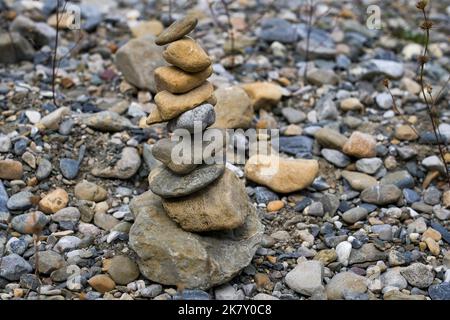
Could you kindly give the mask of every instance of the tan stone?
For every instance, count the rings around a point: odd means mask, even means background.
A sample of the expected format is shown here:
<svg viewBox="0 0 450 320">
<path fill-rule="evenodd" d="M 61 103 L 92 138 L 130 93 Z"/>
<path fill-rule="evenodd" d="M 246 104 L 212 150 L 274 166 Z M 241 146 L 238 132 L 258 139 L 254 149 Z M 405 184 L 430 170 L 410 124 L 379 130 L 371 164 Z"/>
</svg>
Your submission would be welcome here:
<svg viewBox="0 0 450 320">
<path fill-rule="evenodd" d="M 358 191 L 362 191 L 367 188 L 368 188 L 377 184 L 377 180 L 373 177 L 364 173 L 357 172 L 344 170 L 342 173 L 342 177 L 346 179 L 348 181 L 352 188 Z"/>
<path fill-rule="evenodd" d="M 280 86 L 276 84 L 268 82 L 253 82 L 255 83 L 250 83 L 242 85 L 242 87 L 247 93 L 251 99 L 254 109 L 256 110 L 260 108 L 263 108 L 275 106 L 281 100 L 282 94 L 282 90 Z"/>
<path fill-rule="evenodd" d="M 328 128 L 321 128 L 316 132 L 314 136 L 317 141 L 322 147 L 335 149 L 340 150 L 341 150 L 348 139 L 343 135 L 336 131 Z"/>
<path fill-rule="evenodd" d="M 198 87 L 187 93 L 183 94 L 173 94 L 167 91 L 162 91 L 155 95 L 155 102 L 162 120 L 167 121 L 172 119 L 184 112 L 194 108 L 199 105 L 206 101 L 210 98 L 213 93 L 213 87 L 211 83 L 205 82 L 204 84 Z"/>
<path fill-rule="evenodd" d="M 438 256 L 440 252 L 440 248 L 438 243 L 430 237 L 426 237 L 428 238 L 425 238 L 425 242 L 428 248 L 433 255 Z"/>
<path fill-rule="evenodd" d="M 211 60 L 207 54 L 200 46 L 197 42 L 192 39 L 188 37 L 183 38 L 171 43 L 166 49 L 163 53 L 163 57 L 167 62 L 176 66 L 187 72 L 199 72 L 205 69 L 211 65 Z"/>
<path fill-rule="evenodd" d="M 160 21 L 156 20 L 151 20 L 149 21 L 140 21 L 130 27 L 133 37 L 138 38 L 143 37 L 148 35 L 157 36 L 163 31 L 164 27 L 162 23 Z"/>
<path fill-rule="evenodd" d="M 139 269 L 137 265 L 133 260 L 126 256 L 118 255 L 113 257 L 110 261 L 107 271 L 111 277 L 114 282 L 120 285 L 126 285 L 131 282 L 137 279 L 140 274 Z"/>
<path fill-rule="evenodd" d="M 103 293 L 111 291 L 115 288 L 116 285 L 112 279 L 107 275 L 103 274 L 98 274 L 100 275 L 96 275 L 88 280 L 89 285 L 94 289 L 99 292 Z"/>
<path fill-rule="evenodd" d="M 376 140 L 370 135 L 358 131 L 354 131 L 350 137 L 344 145 L 342 151 L 347 154 L 359 158 L 370 158 L 376 156 Z"/>
<path fill-rule="evenodd" d="M 419 94 L 421 90 L 421 86 L 415 81 L 411 79 L 407 78 L 403 78 L 400 82 L 401 85 L 400 86 L 401 89 L 406 89 L 410 94 L 417 95 Z"/>
<path fill-rule="evenodd" d="M 55 213 L 60 210 L 66 207 L 69 201 L 69 198 L 67 193 L 64 189 L 58 188 L 47 194 L 44 198 L 43 197 L 39 203 L 39 209 L 43 212 L 48 214 Z"/>
<path fill-rule="evenodd" d="M 8 160 L 0 160 L 0 179 L 11 180 L 17 180 L 22 178 L 23 172 L 23 167 L 21 162 L 7 159 Z"/>
<path fill-rule="evenodd" d="M 246 128 L 250 127 L 254 113 L 252 103 L 246 92 L 241 88 L 237 86 L 231 86 L 233 87 L 220 88 L 215 91 L 214 94 L 217 100 L 217 104 L 215 106 L 216 120 L 212 127 L 227 129 L 240 128 Z"/>
<path fill-rule="evenodd" d="M 281 210 L 285 205 L 283 201 L 279 200 L 275 200 L 270 202 L 267 204 L 267 211 L 269 212 L 273 212 Z"/>
<path fill-rule="evenodd" d="M 340 101 L 340 108 L 344 111 L 360 111 L 364 109 L 364 105 L 361 103 L 359 99 L 355 98 L 347 98 Z"/>
<path fill-rule="evenodd" d="M 146 124 L 149 125 L 155 124 L 158 123 L 165 122 L 165 120 L 163 120 L 156 105 L 152 109 L 152 110 L 146 120 Z"/>
<path fill-rule="evenodd" d="M 70 27 L 75 21 L 75 15 L 71 13 L 68 11 L 69 12 L 60 13 L 57 17 L 56 13 L 50 16 L 47 21 L 47 24 L 55 29 L 57 26 L 61 29 L 66 29 Z"/>
<path fill-rule="evenodd" d="M 156 86 L 158 92 L 166 90 L 170 92 L 175 94 L 180 93 L 185 93 L 199 86 L 211 75 L 213 71 L 211 66 L 206 68 L 202 71 L 195 73 L 188 73 L 177 67 L 171 66 L 167 66 L 163 67 L 160 67 L 156 69 L 154 74 L 155 78 Z"/>
<path fill-rule="evenodd" d="M 76 198 L 80 200 L 86 200 L 90 201 L 99 202 L 105 200 L 107 197 L 107 192 L 103 187 L 99 186 L 94 183 L 83 180 L 83 181 L 77 184 L 74 189 L 74 193 Z"/>
<path fill-rule="evenodd" d="M 187 15 L 183 18 L 178 20 L 173 23 L 167 28 L 156 38 L 155 43 L 158 45 L 164 45 L 179 39 L 191 32 L 196 26 L 198 21 L 197 18 L 191 15 Z"/>
<path fill-rule="evenodd" d="M 449 208 L 450 206 L 450 190 L 448 190 L 444 192 L 442 196 L 442 202 L 445 208 Z"/>
<path fill-rule="evenodd" d="M 442 237 L 441 233 L 434 229 L 430 227 L 422 234 L 422 240 L 424 240 L 427 238 L 431 238 L 435 241 L 440 241 Z"/>
<path fill-rule="evenodd" d="M 337 260 L 337 254 L 335 250 L 336 249 L 326 249 L 320 251 L 314 256 L 314 260 L 316 260 L 321 261 L 324 265 L 325 266 Z"/>
<path fill-rule="evenodd" d="M 276 155 L 254 155 L 250 157 L 245 166 L 245 174 L 248 179 L 260 184 L 268 187 L 277 192 L 284 193 L 288 193 L 301 190 L 307 187 L 313 182 L 317 175 L 319 170 L 319 166 L 317 160 L 293 159 L 281 158 Z"/>
<path fill-rule="evenodd" d="M 205 188 L 188 196 L 170 199 L 162 199 L 163 206 L 166 211 L 168 216 L 178 223 L 184 230 L 195 232 L 218 230 L 227 230 L 237 228 L 243 224 L 247 215 L 254 209 L 249 200 L 243 184 L 232 171 L 226 169 L 223 175 Z"/>
<path fill-rule="evenodd" d="M 416 131 L 409 125 L 399 125 L 395 130 L 395 138 L 399 139 L 400 140 L 412 141 L 418 139 L 419 136 L 418 135 Z"/>
<path fill-rule="evenodd" d="M 294 124 L 289 124 L 285 129 L 283 133 L 286 136 L 290 136 L 301 135 L 303 132 L 302 128 L 298 125 Z"/>
</svg>

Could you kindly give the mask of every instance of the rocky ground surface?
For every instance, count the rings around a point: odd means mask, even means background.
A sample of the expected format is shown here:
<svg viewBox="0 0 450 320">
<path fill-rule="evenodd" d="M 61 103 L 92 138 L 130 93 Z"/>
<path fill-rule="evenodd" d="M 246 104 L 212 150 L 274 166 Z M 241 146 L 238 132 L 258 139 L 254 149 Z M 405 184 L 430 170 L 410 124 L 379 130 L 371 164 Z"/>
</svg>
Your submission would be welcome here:
<svg viewBox="0 0 450 320">
<path fill-rule="evenodd" d="M 173 5 L 174 19 L 191 13 L 200 20 L 193 35 L 213 60 L 211 78 L 217 101 L 214 127 L 281 129 L 279 174 L 267 180 L 257 159 L 248 159 L 246 165 L 226 165 L 240 178 L 264 228 L 263 238 L 250 264 L 226 284 L 203 290 L 184 290 L 183 286 L 166 286 L 147 280 L 139 271 L 136 252 L 130 248 L 129 233 L 135 219 L 146 220 L 149 208 L 161 208 L 148 193 L 148 174 L 160 164 L 153 156 L 152 146 L 168 134 L 165 123 L 146 125 L 146 119 L 155 110 L 153 70 L 165 64 L 161 48 L 153 40 L 170 22 L 166 1 L 92 0 L 73 1 L 82 9 L 82 31 L 67 29 L 65 17 L 59 34 L 56 105 L 52 98 L 52 49 L 56 37 L 53 1 L 22 1 L 0 0 L 0 265 L 0 299 L 341 299 L 356 300 L 377 299 L 450 300 L 450 189 L 444 178 L 445 166 L 438 156 L 435 138 L 417 78 L 417 58 L 421 53 L 421 15 L 412 1 L 381 3 L 382 30 L 369 30 L 366 26 L 366 7 L 373 2 L 352 3 L 329 1 L 317 3 L 307 51 L 307 14 L 297 8 L 299 1 L 239 0 L 228 6 L 234 31 L 234 44 L 228 38 L 226 13 L 217 0 L 212 15 L 207 1 Z M 424 79 L 433 86 L 442 140 L 450 141 L 450 113 L 447 89 L 450 66 L 449 27 L 450 6 L 434 0 L 429 16 L 434 23 Z M 181 253 L 189 255 L 190 243 L 180 242 L 175 224 L 173 231 L 152 233 L 160 243 L 179 242 Z M 226 264 L 234 265 L 252 250 L 231 242 Z M 174 90 L 191 90 L 192 81 L 180 78 Z M 382 82 L 388 77 L 396 107 Z M 205 236 L 190 244 L 210 246 Z M 149 221 L 167 226 L 157 215 Z M 164 270 L 155 256 L 152 263 Z M 144 238 L 151 231 L 141 230 Z M 229 55 L 233 45 L 237 53 Z"/>
</svg>

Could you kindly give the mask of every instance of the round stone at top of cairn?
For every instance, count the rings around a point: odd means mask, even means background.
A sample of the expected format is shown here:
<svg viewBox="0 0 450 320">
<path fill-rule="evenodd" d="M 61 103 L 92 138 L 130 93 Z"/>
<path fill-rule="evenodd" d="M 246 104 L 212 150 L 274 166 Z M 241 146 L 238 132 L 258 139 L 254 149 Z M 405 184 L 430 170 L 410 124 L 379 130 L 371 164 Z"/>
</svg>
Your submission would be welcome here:
<svg viewBox="0 0 450 320">
<path fill-rule="evenodd" d="M 183 284 L 187 288 L 208 288 L 228 281 L 250 262 L 262 237 L 263 228 L 249 199 L 244 185 L 234 173 L 225 167 L 226 130 L 209 128 L 215 121 L 215 101 L 213 85 L 206 80 L 212 73 L 211 59 L 195 40 L 187 36 L 195 27 L 198 21 L 194 18 L 186 17 L 172 24 L 157 37 L 155 43 L 159 45 L 167 45 L 163 53 L 164 59 L 171 65 L 157 68 L 154 73 L 157 90 L 155 97 L 156 106 L 147 119 L 148 124 L 168 122 L 167 129 L 175 134 L 183 129 L 182 139 L 189 139 L 186 147 L 189 161 L 181 163 L 173 160 L 174 151 L 179 142 L 169 138 L 159 139 L 152 148 L 153 156 L 163 164 L 152 170 L 148 178 L 151 195 L 143 195 L 143 198 L 158 199 L 139 202 L 130 206 L 135 212 L 144 203 L 152 203 L 147 212 L 154 215 L 150 223 L 146 216 L 139 215 L 130 232 L 130 244 L 137 253 L 141 271 L 148 278 L 154 281 L 171 285 Z M 213 130 L 217 131 L 211 139 L 193 140 L 199 134 L 204 137 Z M 174 238 L 161 244 L 158 238 L 165 238 L 169 229 Z M 155 227 L 157 216 L 162 226 Z M 239 259 L 232 258 L 239 254 Z"/>
</svg>

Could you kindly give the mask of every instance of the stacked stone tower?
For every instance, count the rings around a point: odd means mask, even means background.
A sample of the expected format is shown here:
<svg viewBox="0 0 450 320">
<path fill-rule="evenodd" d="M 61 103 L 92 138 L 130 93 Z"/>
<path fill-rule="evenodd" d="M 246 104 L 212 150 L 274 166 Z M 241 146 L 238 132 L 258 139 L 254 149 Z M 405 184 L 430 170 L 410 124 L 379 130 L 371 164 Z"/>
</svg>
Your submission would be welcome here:
<svg viewBox="0 0 450 320">
<path fill-rule="evenodd" d="M 163 164 L 152 170 L 149 176 L 149 185 L 150 191 L 135 200 L 131 207 L 136 217 L 135 223 L 130 233 L 130 244 L 139 256 L 139 263 L 142 273 L 151 280 L 170 285 L 181 285 L 187 288 L 207 288 L 228 281 L 250 262 L 262 235 L 262 226 L 258 219 L 254 208 L 249 201 L 244 185 L 233 172 L 226 168 L 225 163 L 209 162 L 218 153 L 213 150 L 223 150 L 226 145 L 225 130 L 207 128 L 215 122 L 213 85 L 206 80 L 212 73 L 211 59 L 195 40 L 187 36 L 195 27 L 198 22 L 195 18 L 188 17 L 175 22 L 160 34 L 154 43 L 160 46 L 167 45 L 163 53 L 164 59 L 171 65 L 155 69 L 155 80 L 158 92 L 155 97 L 156 107 L 146 120 L 148 124 L 168 122 L 167 128 L 170 133 L 182 129 L 187 132 L 190 152 L 189 161 L 183 163 L 175 162 L 173 150 L 181 143 L 170 138 L 160 139 L 152 148 L 153 156 Z M 223 138 L 210 141 L 198 140 L 197 132 L 212 133 L 207 130 L 217 130 L 214 136 Z M 210 151 L 205 157 L 206 149 Z"/>
</svg>

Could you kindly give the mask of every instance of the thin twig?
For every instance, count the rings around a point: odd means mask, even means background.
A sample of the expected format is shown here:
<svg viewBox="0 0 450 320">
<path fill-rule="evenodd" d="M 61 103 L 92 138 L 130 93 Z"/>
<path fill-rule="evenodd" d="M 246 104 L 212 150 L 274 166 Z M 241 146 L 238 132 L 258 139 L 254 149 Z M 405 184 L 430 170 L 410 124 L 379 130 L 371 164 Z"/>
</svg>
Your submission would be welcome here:
<svg viewBox="0 0 450 320">
<path fill-rule="evenodd" d="M 420 136 L 419 132 L 415 129 L 413 125 L 405 116 L 400 110 L 397 105 L 396 101 L 389 87 L 389 83 L 388 79 L 384 79 L 383 83 L 387 90 L 393 102 L 393 109 L 396 114 L 400 116 L 405 123 L 414 131 L 418 138 Z"/>
<path fill-rule="evenodd" d="M 434 112 L 434 102 L 432 98 L 429 102 L 425 91 L 426 87 L 424 80 L 424 75 L 425 65 L 429 58 L 428 55 L 428 49 L 430 38 L 430 31 L 432 27 L 432 22 L 428 18 L 426 11 L 426 7 L 429 1 L 424 0 L 420 0 L 416 6 L 422 13 L 424 20 L 420 27 L 425 31 L 424 47 L 422 56 L 419 57 L 420 69 L 419 79 L 421 90 L 427 109 L 427 111 L 431 121 L 432 127 L 437 143 L 441 159 L 445 168 L 445 174 L 448 181 L 450 187 L 450 175 L 448 167 L 445 160 L 444 149 L 442 138 L 440 134 L 436 119 L 436 116 Z M 431 87 L 427 88 L 431 97 Z"/>
</svg>

